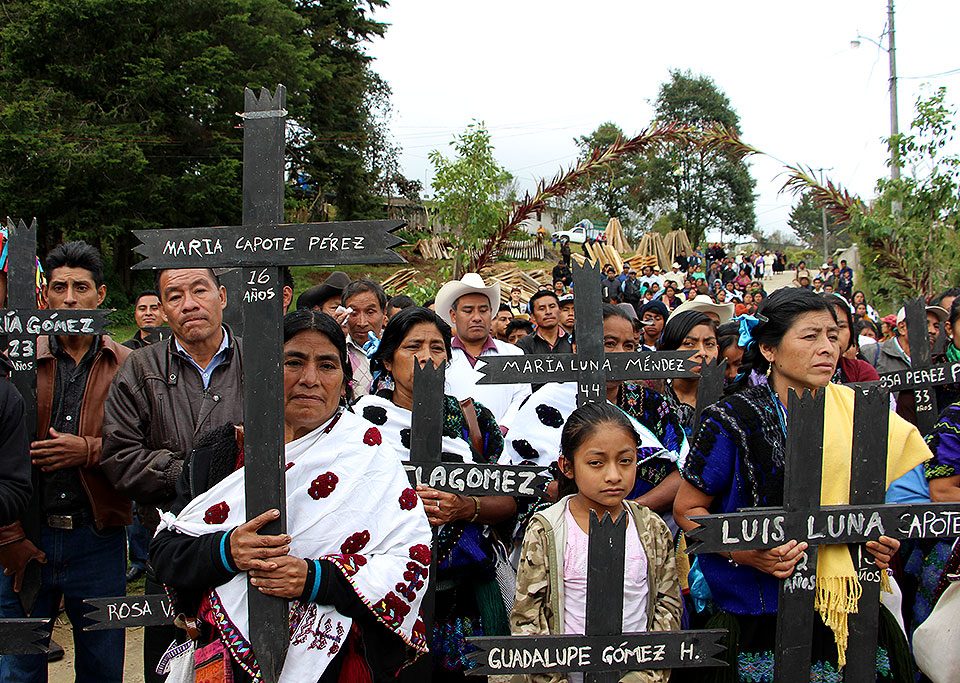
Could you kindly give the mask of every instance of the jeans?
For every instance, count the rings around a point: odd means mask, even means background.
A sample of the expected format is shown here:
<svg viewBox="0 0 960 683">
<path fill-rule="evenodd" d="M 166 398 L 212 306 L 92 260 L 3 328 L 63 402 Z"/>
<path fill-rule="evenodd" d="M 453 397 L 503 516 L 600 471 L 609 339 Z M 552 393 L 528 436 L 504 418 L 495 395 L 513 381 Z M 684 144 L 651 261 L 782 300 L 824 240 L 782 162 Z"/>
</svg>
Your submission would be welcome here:
<svg viewBox="0 0 960 683">
<path fill-rule="evenodd" d="M 82 616 L 88 611 L 82 601 L 88 598 L 123 596 L 126 590 L 125 571 L 126 564 L 124 528 L 118 527 L 99 531 L 92 524 L 72 531 L 43 527 L 40 546 L 48 558 L 41 571 L 41 587 L 30 617 L 49 617 L 52 623 L 58 613 L 61 597 L 72 626 L 75 652 L 76 683 L 121 683 L 123 676 L 125 634 L 123 629 L 82 631 L 89 621 Z M 0 658 L 0 683 L 47 683 L 47 656 L 42 655 L 8 655 Z M 21 618 L 25 616 L 16 593 L 12 590 L 12 577 L 0 576 L 0 616 L 7 618 Z"/>
<path fill-rule="evenodd" d="M 149 546 L 151 537 L 149 532 L 142 524 L 140 520 L 136 504 L 134 504 L 133 511 L 133 520 L 132 524 L 126 527 L 127 538 L 129 551 L 129 560 L 131 567 L 136 569 L 145 570 L 147 565 Z"/>
</svg>

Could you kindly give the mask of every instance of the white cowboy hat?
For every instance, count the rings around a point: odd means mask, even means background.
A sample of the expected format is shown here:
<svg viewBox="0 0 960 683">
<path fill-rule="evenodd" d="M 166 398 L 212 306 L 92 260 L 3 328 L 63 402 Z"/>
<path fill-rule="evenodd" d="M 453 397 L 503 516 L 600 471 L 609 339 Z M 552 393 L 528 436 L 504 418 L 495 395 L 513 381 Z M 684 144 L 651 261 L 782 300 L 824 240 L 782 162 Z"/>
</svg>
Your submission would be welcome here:
<svg viewBox="0 0 960 683">
<path fill-rule="evenodd" d="M 448 322 L 453 322 L 450 316 L 450 311 L 457 300 L 464 295 L 474 293 L 485 295 L 489 299 L 492 311 L 495 313 L 501 303 L 500 284 L 486 286 L 481 276 L 476 273 L 467 273 L 458 281 L 451 281 L 444 284 L 438 292 L 435 298 L 435 310 L 440 317 Z"/>
<path fill-rule="evenodd" d="M 685 311 L 696 311 L 704 313 L 710 312 L 718 315 L 721 324 L 726 323 L 733 317 L 735 306 L 732 302 L 721 304 L 715 303 L 708 295 L 697 295 L 694 299 L 686 301 L 676 308 L 669 316 L 668 320 Z"/>
</svg>

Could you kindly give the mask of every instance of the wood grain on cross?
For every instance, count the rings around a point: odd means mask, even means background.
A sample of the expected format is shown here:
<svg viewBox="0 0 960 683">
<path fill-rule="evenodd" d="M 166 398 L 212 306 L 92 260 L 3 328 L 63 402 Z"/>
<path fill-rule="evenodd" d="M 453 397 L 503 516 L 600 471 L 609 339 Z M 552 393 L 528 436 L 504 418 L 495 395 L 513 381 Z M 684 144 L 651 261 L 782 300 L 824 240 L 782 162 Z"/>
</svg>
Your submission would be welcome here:
<svg viewBox="0 0 960 683">
<path fill-rule="evenodd" d="M 696 365 L 690 358 L 694 353 L 688 351 L 616 353 L 605 353 L 603 342 L 603 322 L 598 265 L 588 261 L 581 265 L 573 264 L 576 353 L 530 354 L 515 356 L 484 355 L 475 368 L 484 375 L 478 380 L 478 384 L 495 384 L 567 382 L 577 382 L 577 405 L 606 400 L 606 381 L 618 380 L 662 379 L 679 377 L 696 378 L 700 376 L 690 369 Z"/>
<path fill-rule="evenodd" d="M 134 231 L 141 243 L 134 250 L 146 257 L 134 269 L 193 268 L 239 268 L 243 274 L 242 309 L 245 329 L 258 331 L 245 340 L 243 357 L 245 441 L 245 503 L 248 520 L 273 507 L 281 511 L 280 520 L 263 528 L 265 534 L 281 533 L 285 528 L 282 342 L 282 266 L 405 262 L 391 249 L 402 242 L 391 233 L 404 225 L 403 221 L 365 221 L 330 223 L 282 224 L 283 212 L 286 124 L 285 89 L 281 84 L 273 94 L 263 88 L 259 96 L 249 89 L 245 91 L 244 131 L 243 226 Z M 271 683 L 279 677 L 289 640 L 287 601 L 263 595 L 251 585 L 247 592 L 251 643 L 264 680 Z"/>
<path fill-rule="evenodd" d="M 736 512 L 689 518 L 701 526 L 687 533 L 688 552 L 697 553 L 768 549 L 794 539 L 810 545 L 791 576 L 781 583 L 777 614 L 776 683 L 808 683 L 811 670 L 796 663 L 810 661 L 813 621 L 818 546 L 849 544 L 863 592 L 858 613 L 850 618 L 850 642 L 844 680 L 855 683 L 875 680 L 876 640 L 879 621 L 879 571 L 862 545 L 883 535 L 896 538 L 954 538 L 960 534 L 960 503 L 884 505 L 889 403 L 885 389 L 877 382 L 854 385 L 855 399 L 851 469 L 850 502 L 846 505 L 820 505 L 824 414 L 824 392 L 800 397 L 791 392 L 787 414 L 787 449 L 785 465 L 783 506 L 741 510 Z"/>
<path fill-rule="evenodd" d="M 6 309 L 0 310 L 1 332 L 6 335 L 6 352 L 12 366 L 11 379 L 23 398 L 26 428 L 31 440 L 37 437 L 37 376 L 36 357 L 37 339 L 44 335 L 97 335 L 105 333 L 111 310 L 39 309 L 37 299 L 37 224 L 35 218 L 28 227 L 23 220 L 16 222 L 7 218 L 7 294 Z M 33 495 L 22 521 L 26 536 L 40 548 L 41 519 L 39 470 L 33 468 Z M 19 599 L 26 614 L 30 614 L 40 587 L 40 568 L 38 562 L 29 562 L 26 567 Z"/>
<path fill-rule="evenodd" d="M 623 633 L 623 590 L 611 590 L 612 586 L 622 586 L 624 581 L 625 535 L 632 527 L 628 521 L 629 512 L 623 511 L 615 522 L 606 513 L 601 521 L 592 510 L 588 545 L 585 620 L 585 635 L 546 635 L 469 638 L 468 642 L 479 649 L 467 656 L 479 667 L 467 671 L 468 675 L 486 675 L 585 672 L 587 683 L 615 683 L 627 671 L 724 666 L 725 662 L 716 656 L 725 649 L 717 642 L 727 634 L 722 630 L 678 631 L 654 631 L 639 633 Z"/>
</svg>

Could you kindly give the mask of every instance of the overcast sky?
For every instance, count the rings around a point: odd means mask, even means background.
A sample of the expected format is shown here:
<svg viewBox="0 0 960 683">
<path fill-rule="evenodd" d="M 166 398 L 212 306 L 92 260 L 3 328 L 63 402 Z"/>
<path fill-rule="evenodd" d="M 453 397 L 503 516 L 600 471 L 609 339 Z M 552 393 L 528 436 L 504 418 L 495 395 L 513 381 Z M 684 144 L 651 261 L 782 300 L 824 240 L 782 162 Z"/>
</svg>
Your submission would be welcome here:
<svg viewBox="0 0 960 683">
<path fill-rule="evenodd" d="M 603 0 L 572 2 L 565 0 L 394 0 L 376 17 L 390 24 L 386 37 L 370 46 L 376 69 L 392 87 L 392 132 L 403 149 L 401 161 L 405 175 L 429 183 L 432 170 L 426 155 L 433 148 L 449 151 L 448 142 L 473 119 L 483 120 L 492 133 L 496 157 L 526 188 L 576 159 L 575 136 L 588 133 L 609 119 L 633 135 L 649 123 L 659 86 L 675 67 L 709 75 L 728 97 L 740 117 L 743 139 L 771 156 L 751 159 L 751 171 L 757 183 L 757 224 L 766 234 L 785 228 L 792 197 L 781 193 L 783 162 L 830 168 L 829 175 L 863 196 L 871 196 L 876 178 L 887 173 L 885 147 L 880 139 L 890 132 L 887 53 L 865 40 L 854 50 L 850 43 L 859 33 L 879 41 L 886 26 L 886 0 L 737 1 L 724 4 L 702 0 L 670 3 Z M 901 132 L 908 128 L 915 100 L 923 89 L 946 84 L 952 104 L 960 100 L 960 51 L 956 46 L 960 9 L 959 0 L 900 0 L 895 19 Z M 953 74 L 925 77 L 952 70 Z"/>
</svg>

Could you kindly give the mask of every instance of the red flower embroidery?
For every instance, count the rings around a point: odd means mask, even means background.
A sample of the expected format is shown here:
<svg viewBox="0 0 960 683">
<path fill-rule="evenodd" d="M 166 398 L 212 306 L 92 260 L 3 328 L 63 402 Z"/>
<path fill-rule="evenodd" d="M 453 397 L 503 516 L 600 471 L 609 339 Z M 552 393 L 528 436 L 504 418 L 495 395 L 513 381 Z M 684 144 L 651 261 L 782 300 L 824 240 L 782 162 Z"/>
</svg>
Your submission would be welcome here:
<svg viewBox="0 0 960 683">
<path fill-rule="evenodd" d="M 328 497 L 335 489 L 339 480 L 337 476 L 332 472 L 327 472 L 320 475 L 311 482 L 311 486 L 308 491 L 309 495 L 316 500 Z"/>
<path fill-rule="evenodd" d="M 391 591 L 379 602 L 373 606 L 373 609 L 388 626 L 397 626 L 401 624 L 410 610 L 410 606 L 406 603 L 395 593 Z"/>
<path fill-rule="evenodd" d="M 415 507 L 418 499 L 415 489 L 411 488 L 405 488 L 399 498 L 399 505 L 402 510 L 410 510 Z"/>
<path fill-rule="evenodd" d="M 295 463 L 293 462 L 288 462 L 287 464 L 286 462 L 285 470 L 288 470 L 293 467 Z"/>
<path fill-rule="evenodd" d="M 356 554 L 366 546 L 370 539 L 370 533 L 366 530 L 354 533 L 346 539 L 341 546 L 341 553 L 346 554 Z"/>
<path fill-rule="evenodd" d="M 207 524 L 220 524 L 226 521 L 230 511 L 229 507 L 224 500 L 207 509 L 204 516 L 204 522 Z"/>
<path fill-rule="evenodd" d="M 418 544 L 413 546 L 409 550 L 409 554 L 410 558 L 425 566 L 429 565 L 431 560 L 431 550 L 426 544 Z"/>
<path fill-rule="evenodd" d="M 364 434 L 363 441 L 366 445 L 373 446 L 382 444 L 382 438 L 379 430 L 375 427 L 371 427 Z"/>
<path fill-rule="evenodd" d="M 352 576 L 358 572 L 360 568 L 364 566 L 367 562 L 366 558 L 362 555 L 356 554 L 346 554 L 340 556 L 339 565 L 347 576 Z"/>
</svg>

